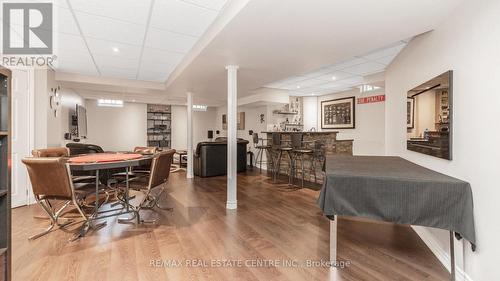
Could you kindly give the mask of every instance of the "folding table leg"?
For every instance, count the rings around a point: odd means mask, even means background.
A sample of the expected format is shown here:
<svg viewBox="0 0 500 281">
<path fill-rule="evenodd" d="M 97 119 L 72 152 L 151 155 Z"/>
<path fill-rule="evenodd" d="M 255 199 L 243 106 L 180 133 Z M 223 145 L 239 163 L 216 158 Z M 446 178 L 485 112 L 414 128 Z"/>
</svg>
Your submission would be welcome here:
<svg viewBox="0 0 500 281">
<path fill-rule="evenodd" d="M 337 230 L 338 216 L 335 215 L 333 220 L 330 220 L 330 263 L 335 264 L 337 260 Z"/>
<path fill-rule="evenodd" d="M 455 265 L 455 258 L 454 239 L 454 235 L 453 231 L 451 231 L 449 232 L 450 244 L 450 260 L 451 264 L 450 271 L 451 274 L 450 279 L 451 281 L 455 281 L 456 276 L 455 275 L 456 270 Z"/>
</svg>

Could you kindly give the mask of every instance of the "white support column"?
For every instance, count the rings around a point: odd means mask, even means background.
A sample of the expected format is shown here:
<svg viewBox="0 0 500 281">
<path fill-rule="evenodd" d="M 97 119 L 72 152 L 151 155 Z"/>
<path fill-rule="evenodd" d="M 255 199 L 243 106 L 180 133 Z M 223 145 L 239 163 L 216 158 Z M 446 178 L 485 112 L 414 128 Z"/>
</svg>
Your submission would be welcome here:
<svg viewBox="0 0 500 281">
<path fill-rule="evenodd" d="M 237 209 L 237 74 L 238 66 L 234 65 L 226 65 L 228 79 L 227 106 L 227 198 L 226 209 Z"/>
<path fill-rule="evenodd" d="M 187 165 L 186 178 L 192 178 L 194 177 L 193 172 L 193 116 L 192 118 L 193 112 L 193 102 L 192 93 L 188 91 L 187 96 Z"/>
</svg>

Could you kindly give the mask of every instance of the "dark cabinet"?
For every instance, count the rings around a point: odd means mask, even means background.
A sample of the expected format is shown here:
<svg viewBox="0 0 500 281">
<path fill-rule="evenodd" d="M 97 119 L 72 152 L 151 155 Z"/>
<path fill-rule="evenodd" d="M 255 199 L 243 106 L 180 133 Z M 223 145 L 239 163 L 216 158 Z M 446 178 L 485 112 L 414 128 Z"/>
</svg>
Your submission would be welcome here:
<svg viewBox="0 0 500 281">
<path fill-rule="evenodd" d="M 4 68 L 0 67 L 0 280 L 10 280 L 11 246 L 11 213 L 10 190 L 10 111 L 10 102 L 11 72 Z"/>
</svg>

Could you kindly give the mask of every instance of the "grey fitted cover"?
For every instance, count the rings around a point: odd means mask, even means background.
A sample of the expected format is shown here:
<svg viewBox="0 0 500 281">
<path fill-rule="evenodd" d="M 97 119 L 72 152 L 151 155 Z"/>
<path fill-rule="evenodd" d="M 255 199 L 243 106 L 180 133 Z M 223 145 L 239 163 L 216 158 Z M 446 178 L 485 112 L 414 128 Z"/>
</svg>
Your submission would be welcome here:
<svg viewBox="0 0 500 281">
<path fill-rule="evenodd" d="M 428 169 L 398 157 L 378 156 L 331 156 L 326 159 L 326 177 L 317 202 L 326 216 L 331 217 L 335 215 L 354 216 L 405 224 L 426 226 L 450 230 L 470 241 L 474 250 L 476 244 L 473 211 L 473 202 L 471 189 L 469 183 L 457 179 Z"/>
</svg>

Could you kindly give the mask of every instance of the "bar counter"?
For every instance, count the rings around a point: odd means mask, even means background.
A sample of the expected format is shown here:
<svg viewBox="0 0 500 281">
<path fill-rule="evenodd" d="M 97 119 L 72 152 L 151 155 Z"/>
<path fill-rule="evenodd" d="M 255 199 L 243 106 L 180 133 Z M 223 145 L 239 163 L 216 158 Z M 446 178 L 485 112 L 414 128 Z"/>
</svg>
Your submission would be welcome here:
<svg viewBox="0 0 500 281">
<path fill-rule="evenodd" d="M 290 140 L 290 134 L 303 134 L 303 141 L 308 142 L 313 142 L 319 140 L 323 141 L 325 145 L 325 152 L 326 156 L 337 155 L 353 155 L 353 139 L 338 140 L 337 137 L 338 131 L 304 132 L 281 132 L 265 131 L 261 133 L 267 134 L 267 139 L 272 139 L 272 133 L 278 133 L 282 134 L 281 139 L 284 140 Z M 304 181 L 314 182 L 314 173 L 310 172 L 311 158 L 310 156 L 304 157 Z M 279 174 L 288 176 L 288 171 L 290 162 L 286 153 L 283 153 Z M 317 161 L 315 169 L 316 177 L 316 182 L 322 184 L 324 179 L 322 171 L 322 167 Z M 296 174 L 296 179 L 301 179 L 302 173 L 298 168 L 295 174 Z M 271 149 L 271 151 L 274 160 L 277 156 L 277 151 Z M 298 167 L 300 167 L 300 161 L 297 161 Z M 313 148 L 315 144 L 311 143 L 311 148 Z"/>
</svg>

